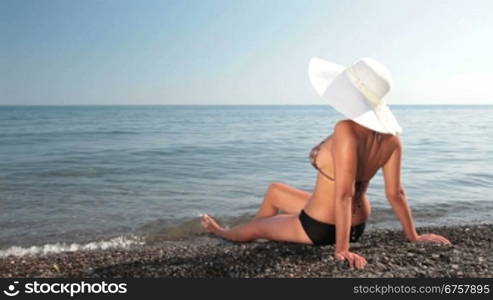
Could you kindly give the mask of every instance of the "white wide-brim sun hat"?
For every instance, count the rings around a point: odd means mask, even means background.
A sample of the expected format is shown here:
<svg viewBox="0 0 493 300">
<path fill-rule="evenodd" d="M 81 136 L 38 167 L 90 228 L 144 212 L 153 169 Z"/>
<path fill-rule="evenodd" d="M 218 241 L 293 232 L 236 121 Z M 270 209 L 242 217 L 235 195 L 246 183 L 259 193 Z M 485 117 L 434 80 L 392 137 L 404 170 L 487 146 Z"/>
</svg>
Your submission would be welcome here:
<svg viewBox="0 0 493 300">
<path fill-rule="evenodd" d="M 391 87 L 391 77 L 390 73 L 384 65 L 371 58 L 362 58 L 347 67 L 342 66 L 316 57 L 310 59 L 308 71 L 310 80 L 317 93 L 323 98 L 329 101 L 330 105 L 345 116 L 363 126 L 375 131 L 382 133 L 396 135 L 400 134 L 402 130 L 393 114 L 385 102 L 383 98 L 389 91 Z"/>
</svg>

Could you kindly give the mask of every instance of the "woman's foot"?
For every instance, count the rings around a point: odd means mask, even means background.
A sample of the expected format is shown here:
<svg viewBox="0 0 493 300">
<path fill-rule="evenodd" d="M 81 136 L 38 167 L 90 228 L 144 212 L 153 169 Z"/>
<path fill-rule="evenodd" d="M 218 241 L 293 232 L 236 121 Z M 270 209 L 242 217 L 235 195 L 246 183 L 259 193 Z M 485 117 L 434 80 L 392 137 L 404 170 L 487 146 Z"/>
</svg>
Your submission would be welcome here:
<svg viewBox="0 0 493 300">
<path fill-rule="evenodd" d="M 201 224 L 205 229 L 211 233 L 221 236 L 224 231 L 224 229 L 219 225 L 217 223 L 213 218 L 205 214 L 201 216 Z"/>
</svg>

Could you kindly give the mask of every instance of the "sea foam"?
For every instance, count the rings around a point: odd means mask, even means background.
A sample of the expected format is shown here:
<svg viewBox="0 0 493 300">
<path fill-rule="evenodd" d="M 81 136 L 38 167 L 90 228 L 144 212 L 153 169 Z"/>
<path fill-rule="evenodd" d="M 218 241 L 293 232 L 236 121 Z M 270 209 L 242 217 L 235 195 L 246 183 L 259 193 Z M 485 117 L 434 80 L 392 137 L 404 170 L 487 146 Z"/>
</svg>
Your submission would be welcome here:
<svg viewBox="0 0 493 300">
<path fill-rule="evenodd" d="M 141 245 L 145 243 L 140 238 L 133 236 L 128 237 L 120 236 L 111 239 L 91 242 L 83 244 L 73 243 L 61 243 L 47 244 L 39 246 L 24 247 L 14 246 L 0 250 L 0 258 L 11 256 L 40 255 L 44 255 L 65 252 L 85 251 L 98 250 L 103 250 L 113 248 L 127 248 L 132 245 Z"/>
</svg>

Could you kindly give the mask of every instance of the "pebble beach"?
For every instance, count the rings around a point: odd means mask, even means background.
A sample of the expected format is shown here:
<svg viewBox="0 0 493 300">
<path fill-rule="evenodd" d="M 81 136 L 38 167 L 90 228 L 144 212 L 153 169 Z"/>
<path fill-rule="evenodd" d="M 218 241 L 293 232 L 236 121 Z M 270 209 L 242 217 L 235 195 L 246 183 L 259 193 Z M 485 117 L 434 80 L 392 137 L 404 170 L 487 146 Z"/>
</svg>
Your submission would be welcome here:
<svg viewBox="0 0 493 300">
<path fill-rule="evenodd" d="M 367 230 L 358 243 L 352 243 L 351 250 L 365 256 L 369 263 L 364 270 L 351 270 L 346 262 L 336 261 L 333 257 L 333 246 L 315 246 L 265 241 L 259 241 L 248 243 L 234 243 L 204 234 L 178 241 L 163 241 L 151 244 L 136 245 L 126 249 L 114 248 L 115 249 L 81 251 L 32 256 L 9 256 L 0 259 L 0 277 L 46 277 L 119 278 L 123 277 L 150 278 L 298 278 L 341 277 L 493 277 L 493 224 L 482 224 L 447 227 L 425 227 L 417 228 L 419 233 L 433 232 L 444 235 L 452 242 L 452 246 L 433 244 L 409 243 L 404 238 L 400 230 L 392 229 Z"/>
</svg>

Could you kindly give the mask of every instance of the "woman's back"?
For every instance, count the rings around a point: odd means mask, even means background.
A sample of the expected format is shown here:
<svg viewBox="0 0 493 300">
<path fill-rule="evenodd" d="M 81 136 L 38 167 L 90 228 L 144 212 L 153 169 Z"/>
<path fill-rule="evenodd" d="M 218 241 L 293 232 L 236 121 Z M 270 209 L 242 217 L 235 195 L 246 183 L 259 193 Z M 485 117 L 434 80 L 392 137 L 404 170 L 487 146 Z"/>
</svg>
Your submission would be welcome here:
<svg viewBox="0 0 493 300">
<path fill-rule="evenodd" d="M 355 192 L 353 206 L 353 213 L 352 224 L 355 225 L 360 223 L 367 219 L 370 213 L 370 205 L 366 193 L 369 181 L 388 160 L 393 152 L 399 144 L 399 139 L 395 136 L 376 133 L 350 120 L 346 120 L 338 123 L 335 127 L 334 132 L 338 131 L 345 132 L 341 138 L 353 139 L 356 141 L 357 155 L 357 169 L 355 179 Z M 320 221 L 333 224 L 335 221 L 334 213 L 335 183 L 336 177 L 333 150 L 334 145 L 333 134 L 313 149 L 310 156 L 313 164 L 319 171 L 312 196 L 305 209 L 311 216 Z"/>
</svg>

